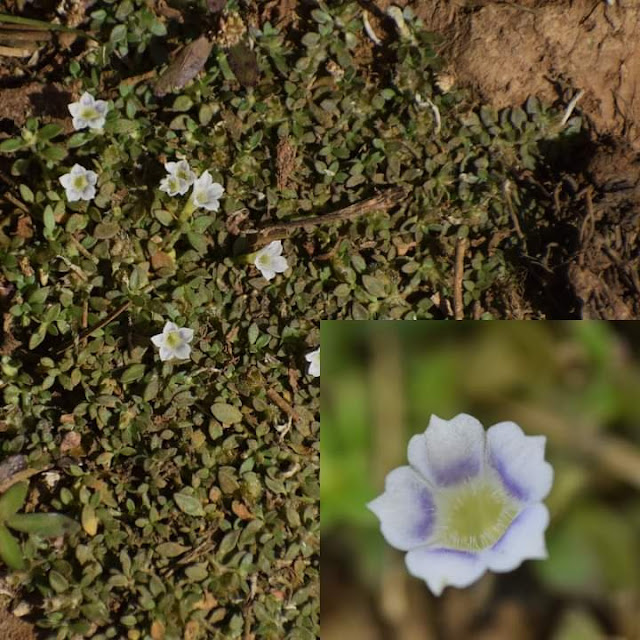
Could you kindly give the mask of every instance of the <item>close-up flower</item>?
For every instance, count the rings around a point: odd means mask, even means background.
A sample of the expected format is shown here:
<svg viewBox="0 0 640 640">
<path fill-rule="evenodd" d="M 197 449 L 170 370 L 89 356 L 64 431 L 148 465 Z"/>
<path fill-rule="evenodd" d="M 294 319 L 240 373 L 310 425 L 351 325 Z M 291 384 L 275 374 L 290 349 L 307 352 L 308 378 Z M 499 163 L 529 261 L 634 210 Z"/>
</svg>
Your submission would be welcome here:
<svg viewBox="0 0 640 640">
<path fill-rule="evenodd" d="M 108 102 L 101 100 L 95 100 L 93 96 L 87 92 L 84 92 L 79 100 L 68 105 L 68 109 L 73 118 L 73 126 L 75 130 L 80 130 L 85 128 L 98 129 L 102 129 L 105 123 L 106 115 L 108 108 Z"/>
<path fill-rule="evenodd" d="M 319 377 L 320 375 L 320 348 L 319 348 L 305 355 L 305 358 L 309 364 L 308 372 L 310 376 Z"/>
<path fill-rule="evenodd" d="M 65 189 L 67 199 L 71 202 L 79 200 L 84 200 L 88 201 L 94 198 L 96 193 L 97 174 L 93 171 L 87 169 L 76 163 L 69 172 L 60 177 L 59 181 Z"/>
<path fill-rule="evenodd" d="M 478 420 L 468 414 L 460 414 L 450 420 L 444 420 L 433 415 L 424 433 L 412 437 L 408 446 L 408 465 L 395 469 L 386 476 L 384 493 L 368 504 L 368 508 L 378 517 L 382 534 L 391 546 L 406 552 L 405 561 L 408 571 L 425 582 L 436 596 L 447 586 L 466 587 L 479 579 L 486 571 L 507 572 L 517 568 L 525 559 L 545 559 L 547 555 L 544 533 L 549 521 L 549 513 L 542 501 L 550 491 L 553 479 L 553 469 L 544 459 L 546 438 L 542 436 L 526 436 L 518 425 L 512 422 L 500 422 L 486 431 Z"/>
<path fill-rule="evenodd" d="M 205 171 L 200 177 L 193 182 L 193 190 L 191 198 L 194 206 L 211 211 L 217 211 L 220 206 L 219 201 L 224 192 L 224 187 L 220 184 L 214 181 L 209 171 Z"/>
<path fill-rule="evenodd" d="M 164 327 L 162 333 L 153 336 L 151 340 L 154 345 L 159 348 L 159 356 L 162 361 L 175 360 L 183 360 L 189 357 L 191 350 L 190 342 L 192 341 L 194 334 L 193 329 L 185 328 L 179 328 L 175 323 L 168 321 Z"/>
<path fill-rule="evenodd" d="M 185 194 L 196 179 L 196 176 L 185 159 L 178 162 L 167 162 L 164 166 L 167 172 L 167 176 L 160 182 L 160 190 L 165 192 L 172 196 Z"/>
<path fill-rule="evenodd" d="M 259 270 L 266 280 L 270 280 L 275 277 L 276 273 L 282 273 L 289 267 L 286 258 L 281 255 L 283 249 L 281 241 L 274 241 L 264 247 L 254 254 L 254 264 Z"/>
</svg>

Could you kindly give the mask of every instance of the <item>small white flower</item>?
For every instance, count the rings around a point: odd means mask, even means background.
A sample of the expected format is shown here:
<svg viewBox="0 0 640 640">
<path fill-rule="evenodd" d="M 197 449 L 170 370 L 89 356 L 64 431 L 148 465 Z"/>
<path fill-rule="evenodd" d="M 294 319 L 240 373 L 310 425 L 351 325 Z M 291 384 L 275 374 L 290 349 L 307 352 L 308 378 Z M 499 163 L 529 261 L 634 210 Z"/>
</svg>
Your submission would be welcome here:
<svg viewBox="0 0 640 640">
<path fill-rule="evenodd" d="M 189 188 L 194 182 L 196 178 L 195 174 L 190 167 L 186 160 L 182 160 L 178 162 L 168 162 L 164 165 L 168 175 L 160 182 L 160 190 L 164 191 L 172 196 L 185 194 Z"/>
<path fill-rule="evenodd" d="M 80 130 L 88 127 L 92 129 L 102 129 L 105 123 L 106 115 L 108 108 L 108 102 L 101 100 L 95 100 L 91 94 L 84 92 L 79 101 L 68 105 L 68 109 L 73 117 L 73 125 L 75 130 Z"/>
<path fill-rule="evenodd" d="M 167 321 L 163 329 L 163 332 L 152 337 L 151 340 L 154 345 L 159 348 L 159 355 L 161 360 L 165 361 L 174 359 L 183 360 L 188 358 L 192 349 L 189 344 L 192 340 L 194 335 L 194 330 L 187 328 L 179 328 L 175 323 Z"/>
<path fill-rule="evenodd" d="M 320 377 L 320 348 L 316 349 L 316 350 L 306 354 L 305 358 L 309 363 L 309 367 L 308 371 L 309 375 L 316 377 Z"/>
<path fill-rule="evenodd" d="M 87 169 L 76 163 L 72 168 L 70 172 L 60 177 L 59 181 L 65 189 L 68 201 L 86 200 L 89 201 L 95 197 L 96 191 L 97 173 Z"/>
<path fill-rule="evenodd" d="M 287 260 L 281 255 L 283 250 L 281 241 L 274 241 L 254 254 L 254 263 L 266 280 L 270 280 L 275 277 L 275 274 L 284 272 L 288 267 Z"/>
<path fill-rule="evenodd" d="M 407 552 L 405 562 L 410 573 L 424 580 L 434 594 L 439 595 L 446 586 L 467 587 L 488 571 L 505 572 L 515 569 L 526 559 L 543 559 L 547 557 L 544 534 L 549 521 L 549 513 L 542 501 L 551 489 L 554 469 L 544 460 L 545 436 L 526 436 L 517 424 L 510 422 L 497 423 L 485 432 L 480 422 L 471 416 L 461 414 L 448 421 L 433 415 L 425 432 L 411 438 L 408 447 L 409 466 L 398 467 L 387 475 L 384 493 L 367 505 L 379 519 L 383 536 L 391 546 Z"/>
<path fill-rule="evenodd" d="M 224 192 L 224 187 L 218 183 L 213 181 L 209 171 L 205 171 L 193 184 L 192 200 L 195 207 L 201 207 L 209 211 L 217 211 L 220 206 L 219 201 Z"/>
</svg>

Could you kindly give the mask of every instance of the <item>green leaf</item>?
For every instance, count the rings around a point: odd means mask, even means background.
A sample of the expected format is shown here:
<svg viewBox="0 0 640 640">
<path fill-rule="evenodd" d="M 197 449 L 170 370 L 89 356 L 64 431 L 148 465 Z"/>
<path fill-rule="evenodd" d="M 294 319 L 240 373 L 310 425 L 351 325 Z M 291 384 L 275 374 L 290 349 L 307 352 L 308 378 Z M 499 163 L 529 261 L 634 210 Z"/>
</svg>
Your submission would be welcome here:
<svg viewBox="0 0 640 640">
<path fill-rule="evenodd" d="M 11 534 L 4 525 L 0 524 L 0 557 L 9 568 L 16 570 L 25 570 L 25 565 L 20 546 L 18 542 Z"/>
<path fill-rule="evenodd" d="M 212 413 L 216 419 L 225 424 L 233 424 L 242 421 L 242 413 L 235 407 L 226 403 L 214 403 L 211 408 Z"/>
<path fill-rule="evenodd" d="M 173 104 L 173 110 L 175 111 L 184 112 L 189 110 L 193 106 L 193 102 L 190 97 L 183 95 L 179 95 L 175 100 Z"/>
<path fill-rule="evenodd" d="M 23 505 L 27 495 L 29 486 L 28 482 L 22 482 L 12 485 L 0 498 L 0 522 L 3 522 L 7 519 L 15 514 Z"/>
<path fill-rule="evenodd" d="M 188 515 L 195 516 L 204 516 L 204 510 L 199 500 L 193 496 L 182 493 L 175 493 L 173 497 L 179 509 Z"/>
<path fill-rule="evenodd" d="M 109 38 L 111 43 L 116 43 L 121 41 L 125 41 L 127 36 L 127 30 L 126 25 L 121 24 L 115 26 L 112 30 Z"/>
<path fill-rule="evenodd" d="M 53 162 L 58 162 L 64 159 L 67 155 L 67 151 L 63 147 L 59 146 L 50 146 L 43 150 L 41 154 L 44 158 Z"/>
<path fill-rule="evenodd" d="M 30 350 L 34 349 L 42 343 L 46 336 L 48 325 L 47 323 L 42 323 L 34 333 L 30 337 L 28 345 Z"/>
<path fill-rule="evenodd" d="M 25 146 L 25 141 L 21 138 L 10 138 L 5 140 L 0 143 L 0 152 L 12 152 L 17 150 Z"/>
<path fill-rule="evenodd" d="M 58 593 L 63 593 L 69 588 L 69 584 L 66 578 L 59 572 L 55 570 L 51 570 L 49 573 L 49 583 L 54 590 Z"/>
<path fill-rule="evenodd" d="M 133 382 L 140 379 L 144 376 L 145 370 L 145 364 L 135 364 L 126 369 L 122 376 L 121 381 L 126 384 Z"/>
<path fill-rule="evenodd" d="M 51 123 L 53 124 L 48 124 L 43 127 L 38 131 L 37 136 L 39 140 L 44 141 L 50 140 L 60 134 L 64 130 L 60 125 Z"/>
<path fill-rule="evenodd" d="M 190 547 L 182 545 L 178 543 L 171 542 L 167 542 L 158 545 L 155 549 L 157 553 L 158 553 L 162 556 L 170 558 L 176 557 L 184 553 L 190 549 Z"/>
<path fill-rule="evenodd" d="M 217 554 L 219 556 L 223 556 L 234 549 L 237 545 L 238 539 L 241 533 L 241 530 L 235 530 L 225 535 L 220 544 Z"/>
<path fill-rule="evenodd" d="M 25 203 L 34 203 L 34 195 L 31 189 L 27 186 L 23 184 L 20 184 L 19 188 L 22 198 Z"/>
<path fill-rule="evenodd" d="M 77 522 L 61 514 L 51 513 L 47 513 L 39 514 L 34 513 L 30 514 L 16 514 L 7 520 L 6 524 L 12 529 L 26 533 L 39 535 L 43 537 L 58 537 L 68 533 L 70 534 L 78 531 L 80 526 Z"/>
<path fill-rule="evenodd" d="M 51 205 L 47 205 L 44 210 L 43 217 L 44 226 L 46 230 L 51 231 L 55 228 L 56 224 L 55 216 Z"/>
<path fill-rule="evenodd" d="M 120 229 L 120 224 L 113 222 L 103 222 L 98 224 L 95 228 L 94 233 L 94 237 L 98 239 L 109 239 L 113 237 L 118 233 Z"/>
</svg>

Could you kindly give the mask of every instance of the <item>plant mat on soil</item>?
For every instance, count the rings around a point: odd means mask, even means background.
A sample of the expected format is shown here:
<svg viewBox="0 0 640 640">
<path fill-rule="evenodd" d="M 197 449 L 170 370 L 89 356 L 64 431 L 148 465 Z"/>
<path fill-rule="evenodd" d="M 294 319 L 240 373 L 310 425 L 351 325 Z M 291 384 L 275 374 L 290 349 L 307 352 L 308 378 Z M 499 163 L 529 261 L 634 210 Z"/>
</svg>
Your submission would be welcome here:
<svg viewBox="0 0 640 640">
<path fill-rule="evenodd" d="M 320 319 L 578 316 L 581 306 L 567 279 L 566 252 L 549 252 L 547 243 L 560 226 L 577 243 L 571 204 L 584 189 L 572 176 L 557 178 L 551 161 L 586 143 L 583 119 L 530 97 L 523 105 L 499 110 L 479 104 L 468 91 L 449 81 L 434 47 L 440 40 L 409 14 L 401 30 L 389 16 L 369 14 L 379 45 L 365 32 L 363 8 L 356 2 L 321 3 L 180 2 L 149 4 L 140 0 L 69 4 L 74 10 L 58 16 L 47 4 L 14 2 L 9 7 L 31 18 L 64 20 L 96 40 L 67 33 L 39 41 L 28 57 L 2 58 L 0 92 L 13 101 L 0 120 L 0 302 L 2 314 L 0 456 L 25 455 L 31 483 L 26 511 L 62 513 L 82 523 L 82 532 L 49 542 L 33 536 L 20 539 L 31 570 L 4 576 L 3 588 L 47 638 L 313 638 L 318 634 L 319 511 L 318 506 L 319 384 L 307 374 L 305 355 L 318 346 Z M 225 188 L 221 210 L 179 219 L 181 203 L 158 190 L 164 163 L 184 157 L 198 173 L 208 170 Z M 162 364 L 150 341 L 168 318 L 195 331 L 190 361 Z M 85 91 L 111 103 L 103 133 L 73 131 L 66 107 Z M 77 162 L 99 174 L 97 195 L 92 202 L 67 202 L 58 178 Z M 267 282 L 246 259 L 248 253 L 280 237 L 290 269 Z M 550 209 L 556 186 L 564 219 Z"/>
</svg>

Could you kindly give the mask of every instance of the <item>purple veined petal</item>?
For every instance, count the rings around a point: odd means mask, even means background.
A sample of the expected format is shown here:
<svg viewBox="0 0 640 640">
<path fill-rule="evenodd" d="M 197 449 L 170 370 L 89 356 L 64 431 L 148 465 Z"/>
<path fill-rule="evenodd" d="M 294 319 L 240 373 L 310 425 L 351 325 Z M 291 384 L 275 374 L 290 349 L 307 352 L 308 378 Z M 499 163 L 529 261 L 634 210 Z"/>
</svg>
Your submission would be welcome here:
<svg viewBox="0 0 640 640">
<path fill-rule="evenodd" d="M 189 328 L 180 328 L 178 331 L 179 334 L 181 339 L 185 342 L 190 342 L 193 338 L 194 334 L 194 330 Z"/>
<path fill-rule="evenodd" d="M 393 470 L 386 476 L 384 493 L 369 503 L 367 507 L 379 518 L 381 531 L 387 542 L 396 548 L 406 551 L 428 543 L 434 528 L 436 516 L 435 505 L 430 488 L 420 476 L 410 466 L 404 466 Z"/>
<path fill-rule="evenodd" d="M 405 561 L 407 568 L 412 575 L 425 581 L 429 588 L 436 596 L 440 596 L 445 586 L 454 586 L 460 588 L 468 587 L 482 576 L 487 567 L 478 554 L 468 552 L 444 549 L 430 549 L 426 547 L 419 547 L 408 552 L 405 557 Z"/>
<path fill-rule="evenodd" d="M 96 101 L 95 102 L 94 107 L 99 114 L 103 116 L 105 115 L 108 109 L 108 101 L 98 100 Z"/>
<path fill-rule="evenodd" d="M 420 434 L 412 437 L 408 447 L 408 459 L 410 464 L 426 478 L 441 486 L 450 486 L 478 475 L 483 470 L 485 442 L 484 429 L 478 420 L 467 414 L 460 414 L 448 421 L 433 415 L 424 434 Z"/>
<path fill-rule="evenodd" d="M 549 512 L 544 504 L 538 503 L 526 508 L 516 517 L 502 537 L 489 549 L 482 553 L 483 559 L 491 571 L 504 572 L 515 570 L 525 559 L 544 559 L 548 557 L 544 536 L 545 531 L 549 522 Z"/>
<path fill-rule="evenodd" d="M 159 356 L 162 361 L 166 361 L 174 357 L 174 351 L 170 348 L 163 344 L 160 348 L 159 352 Z"/>
<path fill-rule="evenodd" d="M 183 360 L 189 358 L 190 353 L 191 349 L 190 345 L 186 343 L 183 343 L 174 348 L 173 352 L 175 358 Z"/>
<path fill-rule="evenodd" d="M 487 434 L 487 458 L 489 465 L 495 469 L 500 477 L 506 490 L 517 499 L 523 502 L 537 502 L 541 500 L 547 495 L 551 488 L 553 480 L 553 470 L 550 464 L 544 461 L 544 452 L 546 440 L 545 436 L 526 436 L 518 425 L 512 422 L 501 422 L 488 429 Z"/>
<path fill-rule="evenodd" d="M 158 334 L 151 337 L 151 341 L 156 347 L 161 348 L 164 343 L 165 337 L 163 333 L 159 334 Z"/>
<path fill-rule="evenodd" d="M 80 165 L 76 163 L 71 169 L 70 173 L 73 175 L 81 175 L 85 173 L 85 168 Z"/>
<path fill-rule="evenodd" d="M 178 331 L 178 327 L 174 322 L 168 321 L 167 321 L 163 329 L 163 334 L 167 334 L 174 331 Z"/>
<path fill-rule="evenodd" d="M 79 101 L 81 105 L 86 106 L 93 106 L 94 102 L 94 98 L 93 97 L 90 93 L 86 92 L 84 92 L 81 97 Z"/>
<path fill-rule="evenodd" d="M 94 186 L 92 185 L 88 185 L 82 190 L 81 195 L 81 199 L 86 200 L 90 200 L 94 198 L 96 194 L 96 190 Z"/>
<path fill-rule="evenodd" d="M 165 169 L 168 174 L 173 174 L 177 171 L 177 167 L 178 163 L 176 162 L 167 162 L 163 165 Z"/>
<path fill-rule="evenodd" d="M 59 181 L 64 188 L 66 189 L 70 187 L 71 185 L 72 177 L 70 173 L 67 173 L 60 177 Z"/>
</svg>

